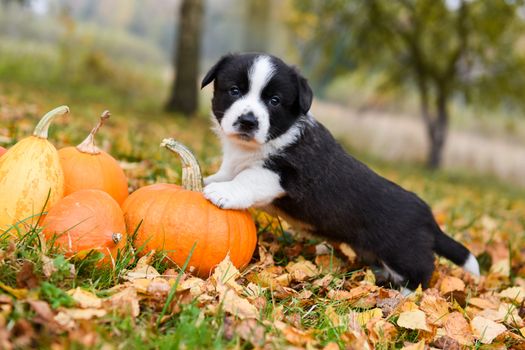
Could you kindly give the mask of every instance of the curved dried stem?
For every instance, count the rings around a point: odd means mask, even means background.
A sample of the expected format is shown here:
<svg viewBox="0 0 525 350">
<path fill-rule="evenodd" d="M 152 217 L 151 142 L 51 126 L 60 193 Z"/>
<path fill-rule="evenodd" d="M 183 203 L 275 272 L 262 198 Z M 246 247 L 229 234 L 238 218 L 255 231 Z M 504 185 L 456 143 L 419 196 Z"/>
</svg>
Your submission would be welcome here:
<svg viewBox="0 0 525 350">
<path fill-rule="evenodd" d="M 49 127 L 51 123 L 56 117 L 64 115 L 70 112 L 69 107 L 65 106 L 60 106 L 50 111 L 43 116 L 35 128 L 33 135 L 40 138 L 47 139 Z"/>
<path fill-rule="evenodd" d="M 171 151 L 177 154 L 180 158 L 182 162 L 182 186 L 188 190 L 202 192 L 203 186 L 202 181 L 202 177 L 199 164 L 197 160 L 191 151 L 187 147 L 182 144 L 171 138 L 167 138 L 162 141 L 161 146 L 166 148 Z"/>
<path fill-rule="evenodd" d="M 97 124 L 83 142 L 76 147 L 80 152 L 94 155 L 102 153 L 101 151 L 95 144 L 95 136 L 99 130 L 105 122 L 111 115 L 109 111 L 105 110 L 101 115 L 98 123 Z"/>
</svg>

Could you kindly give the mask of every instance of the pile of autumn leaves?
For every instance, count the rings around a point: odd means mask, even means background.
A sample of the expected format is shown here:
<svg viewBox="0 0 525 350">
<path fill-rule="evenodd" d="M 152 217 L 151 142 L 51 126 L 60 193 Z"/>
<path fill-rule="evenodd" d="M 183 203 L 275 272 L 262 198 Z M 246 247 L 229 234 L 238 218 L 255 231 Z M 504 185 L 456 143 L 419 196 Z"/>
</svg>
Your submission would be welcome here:
<svg viewBox="0 0 525 350">
<path fill-rule="evenodd" d="M 259 348 L 313 348 L 338 349 L 340 345 L 354 349 L 371 349 L 398 342 L 405 349 L 427 349 L 429 345 L 434 348 L 455 349 L 483 344 L 493 344 L 493 348 L 525 348 L 524 298 L 525 294 L 525 278 L 516 277 L 514 286 L 497 289 L 492 285 L 508 278 L 494 269 L 487 277 L 473 278 L 459 268 L 446 264 L 438 264 L 430 288 L 405 298 L 398 291 L 376 286 L 373 273 L 367 267 L 348 274 L 358 263 L 352 250 L 344 244 L 333 247 L 327 243 L 309 245 L 301 240 L 284 248 L 284 253 L 293 259 L 286 266 L 275 265 L 274 257 L 283 251 L 283 246 L 273 234 L 263 233 L 260 238 L 257 259 L 241 274 L 227 257 L 206 280 L 170 269 L 161 274 L 153 267 L 151 254 L 140 259 L 134 268 L 124 274 L 121 282 L 104 293 L 109 296 L 102 298 L 84 289 L 78 288 L 66 291 L 74 302 L 67 307 L 52 308 L 48 302 L 39 299 L 31 293 L 31 279 L 35 278 L 29 262 L 21 268 L 20 284 L 26 288 L 11 288 L 4 285 L 0 286 L 8 295 L 0 293 L 0 348 L 6 349 L 31 344 L 31 337 L 37 337 L 31 326 L 37 324 L 43 327 L 51 334 L 64 334 L 89 348 L 102 341 L 89 324 L 102 321 L 108 315 L 122 315 L 137 318 L 146 310 L 153 310 L 160 325 L 177 315 L 184 304 L 195 303 L 199 306 L 203 317 L 225 313 L 224 337 L 237 336 Z M 322 307 L 332 326 L 340 329 L 340 343 L 321 344 L 319 331 L 316 327 L 306 328 L 303 321 L 309 312 Z M 5 322 L 13 310 L 14 298 L 29 305 L 35 316 L 32 320 L 20 320 L 8 330 Z M 55 271 L 50 259 L 44 266 L 44 274 L 51 276 Z M 299 306 L 307 312 L 303 314 L 293 313 L 286 307 L 293 304 Z M 163 314 L 171 290 L 174 297 Z M 503 244 L 495 244 L 501 251 Z M 503 265 L 497 261 L 493 266 Z"/>
</svg>

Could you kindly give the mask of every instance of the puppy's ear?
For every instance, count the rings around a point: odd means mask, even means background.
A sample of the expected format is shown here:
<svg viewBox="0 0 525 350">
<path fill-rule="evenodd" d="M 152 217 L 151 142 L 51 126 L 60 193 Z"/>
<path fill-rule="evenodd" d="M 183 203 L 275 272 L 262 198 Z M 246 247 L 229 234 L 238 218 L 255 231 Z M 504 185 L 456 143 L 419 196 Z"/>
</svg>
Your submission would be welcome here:
<svg viewBox="0 0 525 350">
<path fill-rule="evenodd" d="M 313 98 L 313 92 L 306 78 L 303 77 L 300 73 L 296 71 L 297 78 L 298 92 L 298 102 L 301 114 L 306 114 L 309 110 L 311 106 Z"/>
<path fill-rule="evenodd" d="M 209 84 L 215 79 L 218 72 L 225 63 L 233 57 L 233 55 L 229 54 L 224 56 L 212 67 L 210 69 L 203 79 L 201 83 L 201 89 L 208 85 Z"/>
</svg>

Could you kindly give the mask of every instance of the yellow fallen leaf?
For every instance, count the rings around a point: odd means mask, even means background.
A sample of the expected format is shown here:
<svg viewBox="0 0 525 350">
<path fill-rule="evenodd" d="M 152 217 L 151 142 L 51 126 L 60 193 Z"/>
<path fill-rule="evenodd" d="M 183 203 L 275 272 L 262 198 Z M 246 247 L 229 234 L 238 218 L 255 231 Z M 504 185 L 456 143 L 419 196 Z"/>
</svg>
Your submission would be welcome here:
<svg viewBox="0 0 525 350">
<path fill-rule="evenodd" d="M 507 330 L 505 326 L 488 319 L 480 316 L 476 316 L 471 322 L 471 326 L 474 332 L 474 336 L 478 339 L 485 344 L 490 344 L 497 336 L 501 334 Z"/>
<path fill-rule="evenodd" d="M 427 316 L 430 323 L 435 325 L 440 326 L 444 323 L 445 316 L 449 313 L 449 309 L 447 301 L 441 297 L 432 295 L 424 294 L 420 304 L 420 308 Z"/>
<path fill-rule="evenodd" d="M 415 310 L 411 311 L 405 311 L 400 314 L 397 322 L 398 326 L 409 329 L 415 329 L 419 330 L 430 331 L 429 327 L 426 320 L 426 316 L 424 312 L 420 310 Z"/>
<path fill-rule="evenodd" d="M 477 297 L 473 297 L 468 300 L 469 305 L 474 306 L 482 310 L 487 309 L 497 309 L 499 304 L 499 301 L 490 300 L 485 298 Z"/>
<path fill-rule="evenodd" d="M 473 339 L 471 329 L 467 321 L 460 312 L 456 311 L 450 314 L 445 318 L 444 327 L 446 335 L 451 338 L 457 341 L 461 345 L 468 346 L 472 345 Z"/>
<path fill-rule="evenodd" d="M 18 299 L 22 299 L 26 298 L 28 294 L 28 290 L 24 288 L 19 289 L 15 288 L 13 288 L 7 285 L 0 281 L 0 289 L 1 289 Z"/>
<path fill-rule="evenodd" d="M 524 287 L 514 286 L 516 287 L 511 287 L 504 290 L 499 293 L 500 298 L 505 298 L 510 299 L 510 300 L 519 304 L 522 303 L 525 298 L 525 289 Z"/>
<path fill-rule="evenodd" d="M 124 275 L 124 279 L 129 280 L 127 281 L 132 281 L 136 279 L 152 279 L 160 276 L 160 273 L 153 267 L 149 265 L 147 265 L 141 264 L 143 265 L 138 265 L 132 270 L 128 272 Z"/>
<path fill-rule="evenodd" d="M 248 300 L 240 297 L 236 294 L 234 290 L 228 289 L 223 295 L 220 299 L 220 301 L 222 304 L 222 308 L 227 312 L 241 319 L 253 319 L 258 318 L 259 312 L 255 306 L 251 304 Z"/>
<path fill-rule="evenodd" d="M 461 292 L 465 290 L 465 283 L 460 279 L 456 277 L 450 276 L 445 276 L 445 277 L 442 281 L 440 287 L 440 292 L 442 295 L 450 292 L 457 291 L 461 291 Z"/>
<path fill-rule="evenodd" d="M 72 290 L 68 291 L 68 294 L 74 299 L 78 306 L 84 309 L 96 308 L 101 308 L 102 304 L 102 300 L 92 293 L 78 287 Z"/>
<path fill-rule="evenodd" d="M 360 326 L 362 327 L 366 326 L 369 321 L 376 319 L 381 319 L 383 315 L 382 310 L 379 308 L 376 308 L 368 310 L 361 312 L 356 312 L 357 320 Z"/>
</svg>

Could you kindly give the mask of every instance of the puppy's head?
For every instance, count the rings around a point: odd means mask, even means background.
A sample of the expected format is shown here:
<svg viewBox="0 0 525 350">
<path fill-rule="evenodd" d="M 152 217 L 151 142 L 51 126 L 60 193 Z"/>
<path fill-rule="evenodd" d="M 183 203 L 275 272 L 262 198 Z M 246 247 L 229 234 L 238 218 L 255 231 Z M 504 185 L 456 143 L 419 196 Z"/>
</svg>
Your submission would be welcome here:
<svg viewBox="0 0 525 350">
<path fill-rule="evenodd" d="M 296 70 L 274 56 L 262 54 L 231 54 L 223 57 L 213 66 L 203 79 L 201 88 L 214 81 L 214 93 L 212 101 L 212 110 L 222 130 L 227 137 L 244 144 L 263 144 L 284 134 L 297 120 L 301 116 L 306 114 L 310 108 L 313 96 L 312 91 L 307 82 Z"/>
</svg>

